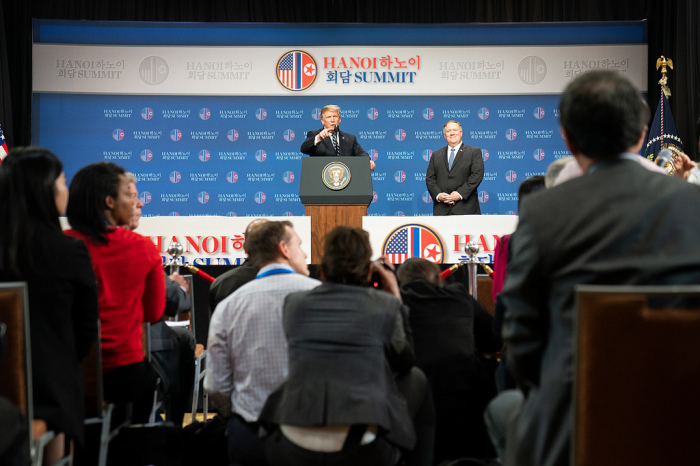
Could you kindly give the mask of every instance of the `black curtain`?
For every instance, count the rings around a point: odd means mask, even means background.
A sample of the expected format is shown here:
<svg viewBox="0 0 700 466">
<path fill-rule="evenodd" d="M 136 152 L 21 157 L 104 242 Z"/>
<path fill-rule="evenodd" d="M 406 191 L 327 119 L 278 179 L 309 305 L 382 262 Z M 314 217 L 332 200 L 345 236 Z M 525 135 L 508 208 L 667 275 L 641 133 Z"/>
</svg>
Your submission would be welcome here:
<svg viewBox="0 0 700 466">
<path fill-rule="evenodd" d="M 653 111 L 658 103 L 659 89 L 656 83 L 660 76 L 653 65 L 662 54 L 674 61 L 675 70 L 670 73 L 670 86 L 674 94 L 670 102 L 679 132 L 690 155 L 698 151 L 694 123 L 700 113 L 699 63 L 700 54 L 697 29 L 700 24 L 700 2 L 693 0 L 461 0 L 450 2 L 430 0 L 208 0 L 0 0 L 0 26 L 4 25 L 0 39 L 0 59 L 0 81 L 2 104 L 1 122 L 6 130 L 10 145 L 27 145 L 31 139 L 31 18 L 85 20 L 219 22 L 320 22 L 369 23 L 464 23 L 600 21 L 648 20 L 649 33 L 649 104 Z M 6 90 L 11 89 L 11 99 Z"/>
</svg>

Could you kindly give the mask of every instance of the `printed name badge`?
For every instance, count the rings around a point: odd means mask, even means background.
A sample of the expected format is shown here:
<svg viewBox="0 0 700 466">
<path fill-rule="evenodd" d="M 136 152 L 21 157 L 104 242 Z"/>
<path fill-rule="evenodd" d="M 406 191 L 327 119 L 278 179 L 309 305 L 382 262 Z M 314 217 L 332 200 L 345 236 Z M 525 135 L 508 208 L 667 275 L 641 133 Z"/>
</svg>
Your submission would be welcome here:
<svg viewBox="0 0 700 466">
<path fill-rule="evenodd" d="M 346 164 L 339 162 L 334 162 L 325 166 L 322 172 L 322 176 L 323 182 L 329 189 L 337 191 L 337 190 L 341 190 L 348 186 L 351 178 L 351 172 Z"/>
</svg>

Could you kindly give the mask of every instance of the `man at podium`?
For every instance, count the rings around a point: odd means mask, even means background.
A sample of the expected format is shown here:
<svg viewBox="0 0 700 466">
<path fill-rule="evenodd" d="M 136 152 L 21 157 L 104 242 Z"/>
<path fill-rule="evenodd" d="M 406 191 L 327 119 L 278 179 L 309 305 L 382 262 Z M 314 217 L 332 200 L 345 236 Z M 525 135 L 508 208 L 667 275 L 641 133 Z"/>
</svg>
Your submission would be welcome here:
<svg viewBox="0 0 700 466">
<path fill-rule="evenodd" d="M 349 133 L 340 131 L 339 126 L 341 119 L 341 108 L 335 105 L 327 105 L 321 109 L 321 120 L 323 128 L 316 130 L 308 131 L 306 140 L 302 144 L 300 150 L 303 153 L 312 156 L 363 156 L 369 158 L 369 154 L 360 146 L 355 136 Z M 370 159 L 370 167 L 373 171 L 375 167 L 374 161 Z"/>
</svg>

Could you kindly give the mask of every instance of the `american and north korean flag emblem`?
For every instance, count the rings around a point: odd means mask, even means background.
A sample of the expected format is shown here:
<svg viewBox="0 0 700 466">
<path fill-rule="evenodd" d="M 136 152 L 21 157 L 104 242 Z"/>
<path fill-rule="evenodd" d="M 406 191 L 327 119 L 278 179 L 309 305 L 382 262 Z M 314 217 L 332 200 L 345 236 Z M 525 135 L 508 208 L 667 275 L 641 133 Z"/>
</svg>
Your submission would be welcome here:
<svg viewBox="0 0 700 466">
<path fill-rule="evenodd" d="M 302 91 L 310 87 L 316 80 L 318 69 L 315 59 L 307 52 L 300 50 L 292 50 L 281 56 L 276 65 L 276 72 L 277 78 L 282 86 L 291 91 Z"/>
<path fill-rule="evenodd" d="M 395 264 L 400 264 L 412 257 L 422 258 L 437 263 L 444 263 L 444 246 L 442 241 L 438 234 L 430 228 L 426 226 L 418 224 L 407 224 L 399 227 L 394 230 L 386 237 L 382 247 L 382 254 L 388 256 L 390 261 Z"/>
</svg>

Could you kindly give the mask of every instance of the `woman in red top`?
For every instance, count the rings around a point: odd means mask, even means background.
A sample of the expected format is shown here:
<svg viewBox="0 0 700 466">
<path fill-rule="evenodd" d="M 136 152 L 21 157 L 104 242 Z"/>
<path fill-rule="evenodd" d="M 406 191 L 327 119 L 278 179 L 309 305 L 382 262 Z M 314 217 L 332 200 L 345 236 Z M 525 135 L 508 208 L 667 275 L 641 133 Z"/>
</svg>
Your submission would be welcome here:
<svg viewBox="0 0 700 466">
<path fill-rule="evenodd" d="M 66 233 L 84 240 L 90 253 L 98 286 L 105 400 L 116 403 L 133 402 L 134 423 L 145 422 L 150 412 L 156 380 L 156 373 L 144 356 L 142 344 L 142 322 L 157 322 L 163 314 L 165 303 L 165 282 L 161 256 L 150 239 L 122 227 L 129 223 L 137 201 L 131 196 L 128 181 L 122 168 L 110 162 L 99 162 L 82 168 L 72 179 L 67 214 L 72 229 Z"/>
</svg>

